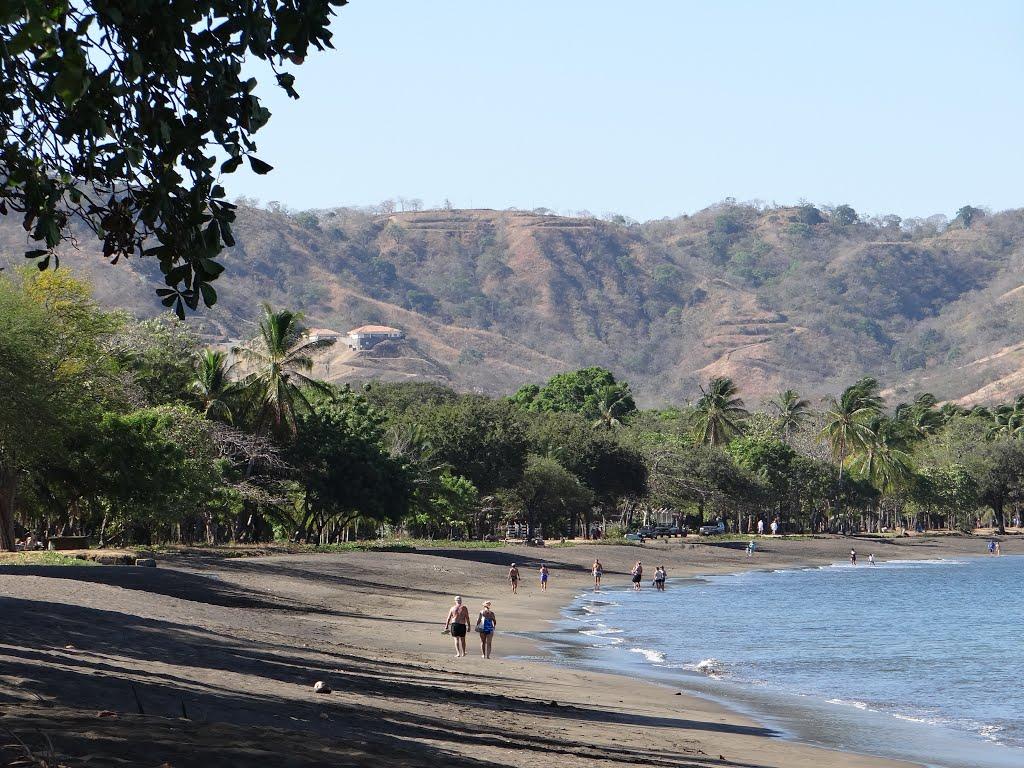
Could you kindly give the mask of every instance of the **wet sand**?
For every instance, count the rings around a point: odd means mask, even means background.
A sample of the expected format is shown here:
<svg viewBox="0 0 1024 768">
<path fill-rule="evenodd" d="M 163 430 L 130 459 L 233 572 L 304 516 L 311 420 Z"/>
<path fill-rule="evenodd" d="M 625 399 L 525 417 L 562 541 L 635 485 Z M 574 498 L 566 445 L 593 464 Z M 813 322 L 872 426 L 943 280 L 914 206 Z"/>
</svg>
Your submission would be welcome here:
<svg viewBox="0 0 1024 768">
<path fill-rule="evenodd" d="M 605 565 L 605 584 L 625 585 L 632 563 L 640 558 L 651 575 L 656 564 L 666 564 L 670 577 L 845 561 L 851 545 L 882 560 L 983 555 L 983 538 L 935 536 L 883 541 L 834 537 L 803 540 L 762 540 L 755 558 L 745 557 L 742 543 L 701 543 L 679 539 L 636 547 L 586 545 L 539 548 L 462 549 L 227 557 L 221 552 L 188 550 L 160 557 L 159 568 L 0 566 L 0 766 L 12 763 L 29 752 L 65 766 L 463 766 L 593 766 L 636 765 L 687 768 L 728 765 L 750 768 L 832 766 L 898 766 L 904 763 L 829 751 L 787 741 L 761 725 L 714 703 L 628 677 L 569 669 L 522 658 L 539 654 L 531 633 L 547 629 L 576 594 L 591 586 L 590 565 L 596 554 Z M 474 617 L 483 599 L 491 599 L 499 621 L 492 660 L 481 659 L 475 633 L 470 633 L 468 658 L 454 658 L 454 643 L 441 632 L 453 594 L 462 594 Z M 525 580 L 514 597 L 504 578 L 510 562 L 518 562 Z M 542 594 L 536 572 L 543 560 L 551 570 L 551 587 Z M 1007 537 L 1001 546 L 1005 554 L 1024 552 L 1024 537 Z M 334 693 L 314 694 L 312 684 L 327 681 Z"/>
</svg>

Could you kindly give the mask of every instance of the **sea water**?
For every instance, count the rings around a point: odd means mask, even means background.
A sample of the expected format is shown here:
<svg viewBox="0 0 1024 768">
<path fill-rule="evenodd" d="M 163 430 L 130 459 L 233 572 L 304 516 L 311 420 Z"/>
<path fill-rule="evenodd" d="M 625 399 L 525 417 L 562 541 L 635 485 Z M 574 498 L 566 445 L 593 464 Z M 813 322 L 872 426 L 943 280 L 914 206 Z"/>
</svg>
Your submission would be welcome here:
<svg viewBox="0 0 1024 768">
<path fill-rule="evenodd" d="M 648 581 L 640 592 L 614 586 L 580 596 L 570 613 L 568 626 L 577 639 L 568 655 L 577 663 L 636 672 L 722 700 L 753 714 L 781 734 L 835 748 L 906 759 L 949 768 L 1007 768 L 1024 766 L 1024 689 L 1020 675 L 1024 658 L 1024 558 L 1015 556 L 923 561 L 882 560 L 869 566 L 864 552 L 857 567 L 843 562 L 828 567 L 750 572 L 670 581 L 667 592 L 656 592 Z"/>
</svg>

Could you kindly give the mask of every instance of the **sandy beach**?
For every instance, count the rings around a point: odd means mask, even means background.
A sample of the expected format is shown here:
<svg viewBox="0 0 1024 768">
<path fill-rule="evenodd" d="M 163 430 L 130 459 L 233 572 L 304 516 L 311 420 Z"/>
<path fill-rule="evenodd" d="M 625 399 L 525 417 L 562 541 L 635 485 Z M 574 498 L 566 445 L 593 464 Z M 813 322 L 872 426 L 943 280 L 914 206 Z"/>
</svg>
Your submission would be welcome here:
<svg viewBox="0 0 1024 768">
<path fill-rule="evenodd" d="M 12 765 L 29 753 L 49 766 L 354 766 L 358 765 L 575 766 L 635 765 L 698 768 L 722 765 L 751 767 L 894 766 L 909 764 L 825 750 L 785 740 L 758 723 L 704 699 L 624 676 L 568 669 L 535 659 L 539 645 L 530 633 L 548 628 L 575 595 L 591 586 L 590 564 L 596 554 L 604 563 L 606 584 L 624 585 L 634 560 L 667 565 L 670 577 L 844 561 L 851 546 L 884 560 L 981 555 L 986 541 L 980 537 L 924 536 L 893 540 L 832 537 L 761 541 L 756 557 L 747 559 L 740 543 L 703 543 L 679 539 L 636 547 L 586 545 L 539 548 L 460 549 L 228 557 L 221 551 L 186 550 L 161 556 L 157 569 L 119 566 L 79 567 L 34 566 L 0 567 L 0 765 Z M 493 600 L 498 622 L 493 658 L 485 661 L 471 632 L 468 658 L 455 658 L 452 640 L 440 632 L 454 594 L 463 595 L 474 617 L 483 599 Z M 525 578 L 519 595 L 511 596 L 505 577 L 511 562 L 518 562 Z M 551 568 L 551 588 L 542 594 L 535 572 L 542 561 Z M 1005 554 L 1024 553 L 1024 540 L 1009 536 L 1001 547 Z M 332 694 L 313 693 L 316 680 L 328 682 Z"/>
</svg>

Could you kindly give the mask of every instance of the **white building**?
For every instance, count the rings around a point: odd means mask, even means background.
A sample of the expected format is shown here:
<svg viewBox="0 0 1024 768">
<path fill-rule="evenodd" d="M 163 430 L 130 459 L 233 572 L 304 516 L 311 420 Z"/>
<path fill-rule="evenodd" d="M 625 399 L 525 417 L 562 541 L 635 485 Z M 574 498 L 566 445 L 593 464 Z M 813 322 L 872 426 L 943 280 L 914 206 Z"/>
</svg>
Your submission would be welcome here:
<svg viewBox="0 0 1024 768">
<path fill-rule="evenodd" d="M 351 348 L 359 350 L 369 349 L 381 341 L 396 340 L 405 338 L 404 332 L 393 327 L 378 325 L 365 325 L 348 331 L 347 343 Z"/>
<path fill-rule="evenodd" d="M 314 328 L 306 331 L 305 335 L 308 341 L 312 342 L 316 342 L 324 340 L 332 340 L 336 342 L 340 340 L 343 336 L 340 332 L 324 328 Z"/>
</svg>

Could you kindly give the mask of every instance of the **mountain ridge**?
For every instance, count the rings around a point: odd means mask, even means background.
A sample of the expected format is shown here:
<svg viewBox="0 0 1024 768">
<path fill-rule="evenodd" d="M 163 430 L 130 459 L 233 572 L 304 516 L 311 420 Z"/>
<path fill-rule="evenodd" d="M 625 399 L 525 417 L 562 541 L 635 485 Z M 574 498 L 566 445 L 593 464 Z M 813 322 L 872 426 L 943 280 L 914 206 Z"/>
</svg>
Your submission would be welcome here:
<svg viewBox="0 0 1024 768">
<path fill-rule="evenodd" d="M 700 383 L 715 375 L 732 376 L 752 403 L 792 386 L 813 397 L 833 392 L 865 373 L 880 377 L 895 398 L 925 387 L 941 397 L 969 402 L 1007 398 L 1024 384 L 1024 210 L 972 216 L 969 220 L 900 222 L 896 217 L 870 222 L 808 205 L 764 208 L 727 202 L 691 215 L 643 223 L 557 216 L 544 212 L 471 209 L 377 214 L 351 208 L 298 213 L 241 206 L 235 229 L 238 245 L 222 256 L 227 270 L 217 284 L 219 303 L 190 320 L 212 342 L 251 336 L 259 300 L 304 311 L 310 324 L 344 330 L 366 323 L 385 323 L 403 328 L 410 342 L 389 371 L 396 376 L 444 381 L 459 389 L 500 394 L 571 368 L 601 364 L 632 383 L 642 405 L 665 405 L 695 398 Z M 131 259 L 110 267 L 95 252 L 64 250 L 62 263 L 92 280 L 99 300 L 146 317 L 162 310 L 152 293 L 162 280 L 150 259 Z M 3 260 L 15 265 L 25 249 L 25 234 L 9 219 L 0 223 Z M 329 378 L 361 381 L 384 363 L 357 364 Z M 402 372 L 398 359 L 409 359 L 409 371 Z"/>
</svg>

